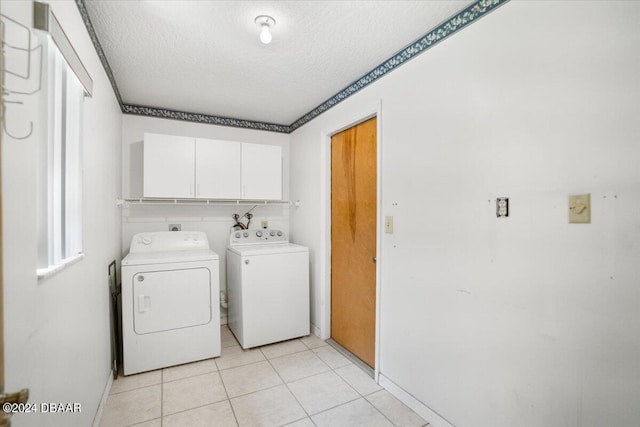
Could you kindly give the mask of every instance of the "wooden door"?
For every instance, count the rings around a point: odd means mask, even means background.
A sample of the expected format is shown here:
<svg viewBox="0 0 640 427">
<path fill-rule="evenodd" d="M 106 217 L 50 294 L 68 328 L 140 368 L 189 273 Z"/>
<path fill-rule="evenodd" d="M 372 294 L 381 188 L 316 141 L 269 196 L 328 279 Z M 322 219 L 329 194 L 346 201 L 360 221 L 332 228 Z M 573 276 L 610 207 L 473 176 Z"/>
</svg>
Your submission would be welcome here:
<svg viewBox="0 0 640 427">
<path fill-rule="evenodd" d="M 377 186 L 377 158 L 376 117 L 332 136 L 331 143 L 331 270 L 331 335 L 334 340 L 371 367 L 375 364 L 376 248 Z"/>
</svg>

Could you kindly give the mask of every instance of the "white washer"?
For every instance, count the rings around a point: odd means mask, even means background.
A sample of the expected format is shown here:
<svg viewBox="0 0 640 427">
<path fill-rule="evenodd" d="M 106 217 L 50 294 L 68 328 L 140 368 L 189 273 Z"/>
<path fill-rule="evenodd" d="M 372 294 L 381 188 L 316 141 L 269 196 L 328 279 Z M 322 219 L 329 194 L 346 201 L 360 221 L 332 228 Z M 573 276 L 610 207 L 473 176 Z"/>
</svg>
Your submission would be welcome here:
<svg viewBox="0 0 640 427">
<path fill-rule="evenodd" d="M 209 244 L 205 233 L 180 231 L 176 232 L 156 232 L 136 234 L 132 240 L 129 254 L 122 260 L 122 316 L 124 371 L 125 375 L 216 357 L 221 355 L 219 292 L 219 259 L 217 254 L 209 249 Z"/>
<path fill-rule="evenodd" d="M 309 335 L 310 331 L 309 272 L 309 256 L 307 247 L 289 243 L 286 233 L 278 230 L 262 229 L 234 231 L 231 233 L 227 256 L 228 325 L 244 349 Z"/>
</svg>

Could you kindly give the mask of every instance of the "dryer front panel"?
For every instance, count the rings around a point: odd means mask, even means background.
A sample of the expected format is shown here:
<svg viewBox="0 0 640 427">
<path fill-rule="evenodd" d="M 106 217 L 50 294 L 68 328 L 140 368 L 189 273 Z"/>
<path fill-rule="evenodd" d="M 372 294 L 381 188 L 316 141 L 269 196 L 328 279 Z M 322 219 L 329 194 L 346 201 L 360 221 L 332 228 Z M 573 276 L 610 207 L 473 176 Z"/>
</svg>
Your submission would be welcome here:
<svg viewBox="0 0 640 427">
<path fill-rule="evenodd" d="M 133 316 L 135 333 L 140 335 L 208 324 L 212 319 L 211 294 L 211 274 L 208 268 L 193 268 L 188 269 L 140 272 L 133 275 L 131 284 L 133 291 Z"/>
</svg>

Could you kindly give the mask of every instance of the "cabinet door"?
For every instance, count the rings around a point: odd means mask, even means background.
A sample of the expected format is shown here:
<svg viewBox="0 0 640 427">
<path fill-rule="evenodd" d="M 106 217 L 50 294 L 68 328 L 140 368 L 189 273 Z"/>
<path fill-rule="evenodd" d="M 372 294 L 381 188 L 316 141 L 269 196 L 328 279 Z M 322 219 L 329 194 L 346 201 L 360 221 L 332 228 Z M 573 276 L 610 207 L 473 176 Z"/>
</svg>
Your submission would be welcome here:
<svg viewBox="0 0 640 427">
<path fill-rule="evenodd" d="M 193 198 L 195 193 L 195 170 L 194 166 L 195 156 L 195 138 L 185 137 L 144 133 L 143 171 L 143 197 L 170 198 Z"/>
<path fill-rule="evenodd" d="M 196 198 L 219 199 L 239 199 L 241 196 L 240 187 L 240 174 L 241 144 L 237 142 L 196 138 Z"/>
<path fill-rule="evenodd" d="M 242 143 L 242 165 L 241 169 L 242 181 L 242 199 L 278 200 L 282 199 L 282 151 L 281 146 L 265 145 Z"/>
</svg>

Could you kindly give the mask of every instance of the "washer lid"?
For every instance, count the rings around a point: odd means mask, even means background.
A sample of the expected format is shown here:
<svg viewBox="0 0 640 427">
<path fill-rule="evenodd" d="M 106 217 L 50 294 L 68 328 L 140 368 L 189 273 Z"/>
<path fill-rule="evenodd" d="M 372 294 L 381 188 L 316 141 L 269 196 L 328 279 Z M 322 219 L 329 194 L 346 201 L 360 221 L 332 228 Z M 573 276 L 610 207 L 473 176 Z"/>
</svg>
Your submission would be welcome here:
<svg viewBox="0 0 640 427">
<path fill-rule="evenodd" d="M 229 247 L 228 250 L 241 256 L 263 255 L 304 252 L 308 252 L 308 247 L 290 243 L 278 244 L 258 244 L 240 245 Z"/>
<path fill-rule="evenodd" d="M 170 263 L 176 263 L 219 260 L 218 254 L 208 249 L 199 249 L 197 250 L 187 250 L 160 252 L 132 253 L 128 254 L 122 261 L 122 266 L 133 265 L 163 264 Z"/>
</svg>

